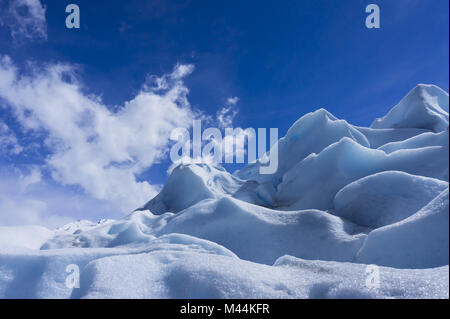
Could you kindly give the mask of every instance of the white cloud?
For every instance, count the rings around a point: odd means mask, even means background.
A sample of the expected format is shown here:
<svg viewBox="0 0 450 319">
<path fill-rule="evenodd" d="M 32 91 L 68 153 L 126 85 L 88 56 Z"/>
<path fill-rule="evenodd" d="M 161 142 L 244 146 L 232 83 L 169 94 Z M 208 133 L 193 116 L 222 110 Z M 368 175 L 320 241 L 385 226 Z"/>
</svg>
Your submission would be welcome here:
<svg viewBox="0 0 450 319">
<path fill-rule="evenodd" d="M 229 97 L 224 107 L 219 110 L 216 114 L 216 118 L 209 116 L 201 115 L 197 118 L 203 120 L 202 125 L 208 124 L 204 127 L 202 126 L 201 152 L 201 156 L 194 157 L 193 150 L 195 141 L 191 138 L 193 133 L 192 130 L 187 132 L 189 139 L 184 142 L 181 146 L 182 141 L 178 141 L 178 148 L 185 150 L 185 155 L 178 159 L 173 161 L 172 165 L 168 168 L 167 173 L 171 174 L 174 168 L 180 164 L 204 163 L 212 165 L 226 163 L 227 158 L 235 163 L 243 163 L 245 160 L 245 155 L 249 154 L 246 147 L 250 142 L 256 145 L 256 134 L 255 130 L 251 128 L 243 129 L 240 127 L 233 128 L 233 121 L 238 112 L 235 107 L 240 98 L 236 97 Z M 213 126 L 217 126 L 217 134 L 209 134 L 205 135 L 205 128 Z M 252 156 L 256 156 L 256 151 L 252 151 Z"/>
<path fill-rule="evenodd" d="M 230 97 L 227 99 L 227 103 L 228 105 L 232 105 L 232 106 L 236 105 L 239 100 L 239 98 L 235 96 L 236 97 Z"/>
<path fill-rule="evenodd" d="M 9 28 L 12 38 L 16 40 L 28 39 L 29 40 L 47 40 L 47 27 L 45 15 L 46 9 L 39 0 L 5 0 L 1 7 L 3 13 L 0 16 L 0 24 Z"/>
<path fill-rule="evenodd" d="M 237 97 L 231 97 L 227 99 L 226 105 L 219 110 L 216 115 L 217 121 L 220 127 L 224 128 L 227 127 L 232 127 L 233 121 L 238 112 L 236 108 L 235 107 L 240 98 Z"/>
<path fill-rule="evenodd" d="M 147 181 L 139 182 L 135 177 L 162 159 L 167 154 L 170 132 L 177 127 L 190 127 L 194 116 L 186 97 L 188 91 L 181 80 L 194 69 L 189 65 L 178 65 L 171 74 L 159 78 L 151 77 L 161 85 L 153 86 L 146 85 L 132 100 L 127 102 L 116 112 L 112 112 L 102 103 L 100 98 L 83 93 L 81 83 L 77 81 L 73 68 L 69 65 L 56 64 L 32 70 L 31 75 L 20 75 L 18 70 L 9 57 L 0 57 L 0 97 L 6 101 L 25 130 L 40 131 L 46 133 L 45 145 L 53 151 L 46 161 L 54 179 L 64 185 L 80 185 L 84 190 L 95 198 L 112 202 L 124 211 L 129 211 L 143 204 L 159 190 L 159 186 L 150 185 Z"/>
<path fill-rule="evenodd" d="M 152 75 L 148 75 L 145 82 L 143 86 L 143 91 L 150 91 L 155 92 L 167 90 L 171 87 L 175 86 L 185 77 L 192 73 L 195 67 L 191 64 L 184 65 L 182 64 L 177 64 L 174 69 L 172 73 L 161 76 Z"/>
<path fill-rule="evenodd" d="M 23 150 L 23 148 L 19 143 L 15 134 L 9 128 L 6 124 L 1 121 L 0 122 L 0 150 L 1 154 L 9 154 L 16 155 L 20 154 Z"/>
<path fill-rule="evenodd" d="M 227 150 L 233 150 L 236 157 L 235 160 L 238 158 L 244 158 L 245 154 L 247 154 L 245 147 L 236 147 L 244 145 L 247 138 L 255 138 L 254 132 L 250 129 L 245 129 L 238 127 L 234 129 L 233 135 L 225 136 L 223 138 L 221 147 L 224 155 Z M 224 107 L 219 110 L 216 115 L 216 120 L 221 128 L 233 128 L 233 123 L 234 119 L 238 113 L 236 106 L 239 101 L 239 98 L 235 96 L 236 97 L 229 97 Z"/>
<path fill-rule="evenodd" d="M 224 155 L 229 149 L 229 153 L 234 152 L 236 163 L 239 158 L 242 164 L 242 159 L 244 159 L 246 154 L 248 154 L 247 150 L 245 146 L 246 145 L 246 141 L 251 140 L 255 140 L 257 134 L 251 128 L 243 129 L 240 127 L 234 129 L 233 135 L 226 135 L 223 139 L 223 143 L 222 147 Z"/>
<path fill-rule="evenodd" d="M 0 170 L 0 226 L 6 226 L 29 225 L 41 225 L 50 228 L 58 227 L 77 219 L 90 219 L 95 221 L 105 217 L 113 218 L 117 218 L 121 216 L 120 212 L 106 202 L 102 201 L 96 200 L 88 196 L 71 191 L 66 188 L 53 185 L 43 179 L 40 170 L 36 167 L 30 167 L 20 170 L 18 168 L 9 166 Z"/>
<path fill-rule="evenodd" d="M 9 225 L 48 224 L 48 220 L 42 215 L 45 215 L 47 210 L 47 203 L 41 200 L 41 199 L 29 196 L 28 191 L 31 186 L 40 182 L 41 178 L 40 171 L 34 168 L 27 174 L 23 174 L 17 169 L 10 169 L 10 173 L 7 173 L 2 170 L 0 176 L 0 225 Z"/>
</svg>

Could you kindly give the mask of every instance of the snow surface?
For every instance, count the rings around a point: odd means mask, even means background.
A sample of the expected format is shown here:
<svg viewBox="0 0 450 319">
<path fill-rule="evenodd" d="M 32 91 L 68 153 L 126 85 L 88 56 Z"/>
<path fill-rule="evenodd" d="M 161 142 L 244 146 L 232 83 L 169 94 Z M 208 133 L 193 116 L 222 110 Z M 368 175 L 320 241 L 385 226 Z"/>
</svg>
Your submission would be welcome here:
<svg viewBox="0 0 450 319">
<path fill-rule="evenodd" d="M 371 148 L 378 148 L 386 144 L 394 142 L 400 142 L 418 135 L 429 132 L 429 130 L 412 128 L 398 128 L 378 129 L 374 129 L 363 127 L 356 127 L 366 137 L 369 142 Z"/>
<path fill-rule="evenodd" d="M 306 209 L 315 208 L 325 210 L 333 208 L 333 200 L 338 191 L 348 184 L 366 176 L 385 171 L 396 170 L 411 174 L 439 179 L 448 181 L 448 146 L 432 146 L 414 149 L 401 150 L 388 154 L 381 150 L 368 148 L 361 145 L 348 138 L 344 138 L 338 142 L 331 145 L 318 154 L 312 154 L 300 162 L 284 175 L 282 181 L 279 185 L 275 200 L 278 206 L 288 209 Z"/>
<path fill-rule="evenodd" d="M 448 275 L 448 266 L 429 270 L 398 270 L 384 267 L 379 270 L 382 283 L 379 289 L 368 289 L 365 285 L 366 269 L 365 265 L 317 261 L 308 261 L 288 256 L 280 258 L 274 266 L 263 265 L 237 259 L 214 255 L 202 255 L 194 253 L 176 252 L 167 253 L 157 252 L 156 253 L 108 257 L 94 261 L 85 268 L 81 281 L 82 289 L 75 291 L 72 297 L 99 298 L 109 297 L 154 298 L 394 298 L 437 298 L 448 297 L 448 285 L 441 281 Z"/>
<path fill-rule="evenodd" d="M 138 210 L 149 210 L 154 214 L 162 214 L 168 212 L 177 213 L 203 200 L 219 198 L 225 195 L 229 195 L 242 200 L 264 206 L 270 205 L 271 193 L 275 193 L 275 189 L 267 195 L 267 188 L 262 188 L 260 184 L 253 181 L 245 181 L 227 172 L 224 168 L 205 164 L 187 165 L 180 164 L 173 171 L 160 193 Z M 179 194 L 185 194 L 180 197 Z"/>
<path fill-rule="evenodd" d="M 358 262 L 392 266 L 398 268 L 429 268 L 444 265 L 449 263 L 449 189 L 447 189 L 430 202 L 427 206 L 408 218 L 399 222 L 377 229 L 370 233 L 357 257 Z"/>
<path fill-rule="evenodd" d="M 255 180 L 259 182 L 275 181 L 299 162 L 312 153 L 319 153 L 328 146 L 346 137 L 351 139 L 357 143 L 368 147 L 370 144 L 366 136 L 344 120 L 340 120 L 324 109 L 320 109 L 316 111 L 306 114 L 294 123 L 288 131 L 285 137 L 281 138 L 278 143 L 279 161 L 278 169 L 275 176 L 269 175 L 259 175 L 259 168 L 262 164 L 259 159 L 256 163 L 249 164 L 241 170 L 234 174 L 243 179 L 248 179 Z"/>
<path fill-rule="evenodd" d="M 161 214 L 170 211 L 176 213 L 197 203 L 203 200 L 208 199 L 216 198 L 226 194 L 230 195 L 237 191 L 245 182 L 239 179 L 226 172 L 223 168 L 215 167 L 205 164 L 199 164 L 197 165 L 180 165 L 175 168 L 169 178 L 162 190 L 158 195 L 143 206 L 140 210 L 150 210 L 155 214 Z M 183 196 L 178 195 L 183 194 Z"/>
<path fill-rule="evenodd" d="M 296 121 L 277 145 L 279 152 L 279 170 L 272 175 L 260 175 L 259 168 L 265 162 L 259 159 L 231 175 L 221 167 L 204 164 L 181 165 L 175 168 L 160 193 L 140 208 L 120 220 L 103 220 L 97 223 L 83 220 L 52 230 L 38 226 L 0 227 L 0 298 L 449 298 L 449 228 L 448 187 L 449 165 L 448 94 L 433 85 L 418 85 L 384 117 L 375 121 L 370 128 L 354 126 L 322 109 L 307 114 Z M 80 288 L 68 288 L 66 267 L 72 264 L 79 266 L 81 278 Z M 367 286 L 369 264 L 379 265 L 379 287 Z"/>
<path fill-rule="evenodd" d="M 229 197 L 223 197 L 219 199 L 205 200 L 176 214 L 168 213 L 161 215 L 154 215 L 148 211 L 139 211 L 132 214 L 123 220 L 83 232 L 71 235 L 55 236 L 44 245 L 42 249 L 49 249 L 73 247 L 114 247 L 139 243 L 147 243 L 164 234 L 182 233 L 212 241 L 230 249 L 240 258 L 261 263 L 271 264 L 280 256 L 288 254 L 308 259 L 351 261 L 361 247 L 366 236 L 364 228 L 322 211 L 315 210 L 291 212 L 277 211 L 258 206 Z"/>
<path fill-rule="evenodd" d="M 444 130 L 448 127 L 449 121 L 449 94 L 440 88 L 434 85 L 429 85 L 421 84 L 417 86 L 395 106 L 391 109 L 387 115 L 382 118 L 377 119 L 372 123 L 371 128 L 379 129 L 386 128 L 421 128 L 431 130 L 435 132 L 439 132 Z"/>
<path fill-rule="evenodd" d="M 395 171 L 387 171 L 368 176 L 351 183 L 342 188 L 336 195 L 334 199 L 335 215 L 345 218 L 357 224 L 372 228 L 377 228 L 397 222 L 410 216 L 425 206 L 443 191 L 448 188 L 448 183 L 436 179 L 412 175 L 403 172 Z"/>
<path fill-rule="evenodd" d="M 366 265 L 361 264 L 304 260 L 289 256 L 282 256 L 271 266 L 252 262 L 183 245 L 160 244 L 157 248 L 150 244 L 146 250 L 139 251 L 128 248 L 98 248 L 84 249 L 76 248 L 60 250 L 25 252 L 17 252 L 3 256 L 0 271 L 0 295 L 4 298 L 448 298 L 448 266 L 430 269 L 411 270 L 380 267 L 380 288 L 371 290 L 365 286 L 367 272 Z M 68 264 L 78 264 L 81 270 L 80 288 L 68 289 L 65 284 L 66 273 L 65 269 Z"/>
</svg>

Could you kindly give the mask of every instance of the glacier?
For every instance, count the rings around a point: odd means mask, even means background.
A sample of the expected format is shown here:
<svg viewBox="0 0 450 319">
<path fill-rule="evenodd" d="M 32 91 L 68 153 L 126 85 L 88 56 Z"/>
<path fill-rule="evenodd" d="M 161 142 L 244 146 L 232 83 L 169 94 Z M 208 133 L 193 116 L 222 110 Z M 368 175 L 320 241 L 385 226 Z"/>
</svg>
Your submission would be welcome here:
<svg viewBox="0 0 450 319">
<path fill-rule="evenodd" d="M 370 127 L 355 126 L 321 108 L 299 118 L 278 142 L 279 166 L 277 173 L 263 175 L 258 172 L 264 160 L 257 160 L 232 174 L 218 165 L 202 164 L 178 165 L 171 173 L 160 193 L 142 206 L 120 220 L 78 221 L 53 230 L 38 226 L 8 227 L 0 226 L 0 298 L 449 298 L 449 94 L 435 85 L 419 84 L 383 117 L 375 120 Z M 80 288 L 66 286 L 67 266 L 73 264 L 80 268 Z M 368 265 L 376 265 L 379 272 L 379 287 L 367 286 Z"/>
</svg>

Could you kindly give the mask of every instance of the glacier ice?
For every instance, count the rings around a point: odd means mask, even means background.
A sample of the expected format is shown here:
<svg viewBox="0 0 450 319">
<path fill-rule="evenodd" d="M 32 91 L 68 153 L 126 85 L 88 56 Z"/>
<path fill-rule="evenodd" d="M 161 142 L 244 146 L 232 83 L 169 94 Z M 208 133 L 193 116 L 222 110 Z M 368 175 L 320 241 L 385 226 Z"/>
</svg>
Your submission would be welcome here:
<svg viewBox="0 0 450 319">
<path fill-rule="evenodd" d="M 357 261 L 364 263 L 372 263 L 380 265 L 388 265 L 397 268 L 431 268 L 449 264 L 449 192 L 448 188 L 426 206 L 416 213 L 406 219 L 396 223 L 379 228 L 371 232 L 357 256 Z"/>
<path fill-rule="evenodd" d="M 237 191 L 244 182 L 225 171 L 223 168 L 210 166 L 206 164 L 190 165 L 185 165 L 181 164 L 174 169 L 160 193 L 141 208 L 139 210 L 150 210 L 155 214 L 161 214 L 167 212 L 171 212 L 176 213 L 197 203 L 205 199 L 216 198 L 226 194 L 230 195 Z M 183 196 L 178 195 L 183 194 Z"/>
<path fill-rule="evenodd" d="M 369 142 L 365 135 L 344 120 L 340 120 L 324 109 L 320 109 L 316 111 L 306 114 L 294 123 L 289 129 L 285 137 L 281 138 L 278 143 L 279 165 L 277 172 L 275 176 L 259 174 L 260 161 L 250 164 L 235 173 L 235 175 L 243 179 L 247 179 L 255 180 L 259 182 L 275 181 L 299 162 L 312 153 L 319 153 L 328 146 L 340 140 L 345 137 L 347 137 L 364 146 L 369 146 Z"/>
<path fill-rule="evenodd" d="M 448 199 L 449 161 L 448 94 L 436 86 L 420 84 L 410 92 L 383 117 L 374 121 L 371 127 L 354 126 L 323 109 L 301 116 L 278 142 L 279 168 L 275 174 L 260 175 L 261 159 L 249 164 L 233 174 L 218 166 L 203 164 L 180 165 L 174 169 L 159 194 L 127 216 L 118 220 L 103 220 L 98 223 L 82 220 L 51 230 L 38 226 L 0 227 L 0 298 L 449 298 L 449 216 Z M 81 288 L 68 288 L 65 284 L 66 266 L 75 263 L 81 271 Z M 368 264 L 378 265 L 381 278 L 380 287 L 374 290 L 366 285 Z"/>
<path fill-rule="evenodd" d="M 278 186 L 275 201 L 278 206 L 288 209 L 304 209 L 315 208 L 324 210 L 333 208 L 333 200 L 338 191 L 348 184 L 363 177 L 387 170 L 396 170 L 411 174 L 439 179 L 448 181 L 448 146 L 433 146 L 415 149 L 401 150 L 388 154 L 381 150 L 368 148 L 361 145 L 348 138 L 344 138 L 338 142 L 331 145 L 318 154 L 312 154 L 300 162 L 284 175 L 282 181 Z"/>
<path fill-rule="evenodd" d="M 168 213 L 161 215 L 154 215 L 148 211 L 139 211 L 132 214 L 126 219 L 81 233 L 72 235 L 56 236 L 48 241 L 42 249 L 76 247 L 115 247 L 140 243 L 147 243 L 162 235 L 178 233 L 186 234 L 214 242 L 231 250 L 240 258 L 261 263 L 271 264 L 280 256 L 288 254 L 308 259 L 351 261 L 360 248 L 366 236 L 364 228 L 339 218 L 328 213 L 317 210 L 310 210 L 291 212 L 277 211 L 251 204 L 229 197 L 204 200 L 176 214 Z"/>
<path fill-rule="evenodd" d="M 398 171 L 386 171 L 362 178 L 343 187 L 336 195 L 334 199 L 334 214 L 347 219 L 359 225 L 371 228 L 377 228 L 397 222 L 410 216 L 425 206 L 449 186 L 447 182 L 436 179 L 413 175 Z"/>
<path fill-rule="evenodd" d="M 317 210 L 312 210 L 285 212 L 272 210 L 226 197 L 216 200 L 204 201 L 181 212 L 167 223 L 160 233 L 184 233 L 218 243 L 230 249 L 243 259 L 271 265 L 279 256 L 288 254 L 307 259 L 351 261 L 361 246 L 366 236 L 363 228 L 324 212 Z"/>
<path fill-rule="evenodd" d="M 149 210 L 154 214 L 162 214 L 168 212 L 177 213 L 203 200 L 218 198 L 227 195 L 263 206 L 270 205 L 271 197 L 275 191 L 253 181 L 245 181 L 229 173 L 221 167 L 204 164 L 199 164 L 191 165 L 180 164 L 173 171 L 160 193 L 138 210 Z M 185 194 L 180 197 L 179 194 Z"/>
<path fill-rule="evenodd" d="M 356 127 L 367 139 L 370 145 L 370 148 L 380 148 L 385 145 L 389 143 L 400 142 L 413 137 L 426 133 L 431 132 L 425 129 L 407 128 L 398 128 L 378 129 L 374 129 L 363 127 Z"/>
<path fill-rule="evenodd" d="M 414 149 L 418 149 L 426 147 L 432 147 L 432 146 L 448 148 L 449 136 L 449 132 L 448 127 L 446 130 L 438 133 L 426 132 L 401 141 L 387 143 L 378 148 L 388 154 L 390 154 L 396 151 L 403 150 Z"/>
<path fill-rule="evenodd" d="M 372 123 L 371 128 L 379 129 L 382 128 L 421 128 L 438 132 L 445 130 L 448 126 L 449 122 L 449 94 L 440 88 L 434 85 L 419 84 L 412 90 L 395 106 L 389 111 L 387 115 L 382 118 L 377 119 Z"/>
<path fill-rule="evenodd" d="M 93 261 L 85 269 L 81 278 L 82 289 L 76 290 L 71 297 L 96 298 L 114 297 L 119 298 L 273 298 L 435 298 L 448 296 L 448 286 L 440 282 L 442 278 L 448 277 L 448 267 L 444 267 L 427 270 L 401 270 L 384 267 L 379 267 L 383 278 L 383 285 L 377 290 L 368 289 L 365 285 L 365 265 L 317 261 L 309 261 L 286 256 L 279 259 L 275 265 L 271 266 L 211 254 L 206 256 L 193 253 L 177 252 L 165 253 L 159 252 L 149 254 L 111 256 Z"/>
</svg>

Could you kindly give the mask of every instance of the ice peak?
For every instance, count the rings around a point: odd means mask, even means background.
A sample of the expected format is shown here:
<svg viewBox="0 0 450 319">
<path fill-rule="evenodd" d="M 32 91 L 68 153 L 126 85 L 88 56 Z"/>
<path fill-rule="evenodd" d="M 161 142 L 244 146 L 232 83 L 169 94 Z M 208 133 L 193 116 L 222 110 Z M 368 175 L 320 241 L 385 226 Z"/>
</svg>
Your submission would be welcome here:
<svg viewBox="0 0 450 319">
<path fill-rule="evenodd" d="M 372 123 L 371 128 L 381 129 L 386 128 L 412 128 L 425 129 L 437 132 L 445 130 L 449 123 L 449 94 L 436 85 L 418 84 L 395 106 L 383 117 L 377 119 Z"/>
</svg>

